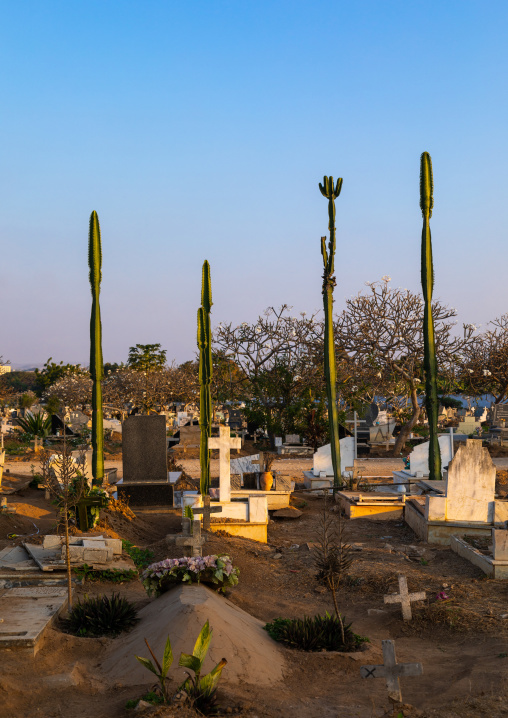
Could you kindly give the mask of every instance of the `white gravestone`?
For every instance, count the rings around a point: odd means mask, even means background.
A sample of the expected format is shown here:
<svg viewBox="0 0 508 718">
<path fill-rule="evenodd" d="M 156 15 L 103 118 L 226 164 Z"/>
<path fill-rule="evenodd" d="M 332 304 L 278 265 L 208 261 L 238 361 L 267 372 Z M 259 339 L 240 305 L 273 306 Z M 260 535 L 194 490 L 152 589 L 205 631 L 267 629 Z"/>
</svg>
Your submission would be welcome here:
<svg viewBox="0 0 508 718">
<path fill-rule="evenodd" d="M 313 462 L 313 475 L 316 477 L 322 476 L 322 472 L 326 472 L 324 476 L 333 476 L 333 468 L 331 454 L 331 443 L 320 447 L 314 455 Z M 354 462 L 354 437 L 346 437 L 340 440 L 341 476 L 346 472 L 346 466 L 353 466 Z"/>
<path fill-rule="evenodd" d="M 474 440 L 467 440 L 465 446 L 461 444 L 448 468 L 445 496 L 428 496 L 426 502 L 425 516 L 427 520 L 490 523 L 494 521 L 495 505 L 495 486 L 496 470 L 487 449 L 482 447 L 481 442 Z"/>
<path fill-rule="evenodd" d="M 231 498 L 230 463 L 230 449 L 241 449 L 241 438 L 230 438 L 230 428 L 222 425 L 218 428 L 220 434 L 218 438 L 212 437 L 208 439 L 208 449 L 219 449 L 219 498 L 221 502 L 230 502 Z"/>
<path fill-rule="evenodd" d="M 415 447 L 410 455 L 410 474 L 415 475 L 420 471 L 424 477 L 429 475 L 429 450 L 430 442 L 425 442 Z M 449 436 L 440 436 L 438 440 L 440 448 L 442 469 L 446 469 L 452 458 L 451 440 Z"/>
<path fill-rule="evenodd" d="M 237 458 L 230 461 L 230 470 L 232 474 L 238 474 L 243 477 L 243 473 L 252 473 L 260 471 L 259 460 L 259 454 L 256 454 Z"/>
</svg>

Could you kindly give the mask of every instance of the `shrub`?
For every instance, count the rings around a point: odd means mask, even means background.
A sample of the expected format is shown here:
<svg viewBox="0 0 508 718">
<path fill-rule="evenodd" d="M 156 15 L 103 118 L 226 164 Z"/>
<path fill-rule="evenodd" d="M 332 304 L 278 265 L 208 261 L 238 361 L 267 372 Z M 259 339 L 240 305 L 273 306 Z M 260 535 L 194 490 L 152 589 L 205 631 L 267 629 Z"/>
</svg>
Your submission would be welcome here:
<svg viewBox="0 0 508 718">
<path fill-rule="evenodd" d="M 351 623 L 346 624 L 343 617 L 345 642 L 342 641 L 342 632 L 341 623 L 336 616 L 330 616 L 327 611 L 324 616 L 305 617 L 301 619 L 289 619 L 277 618 L 273 622 L 266 624 L 265 629 L 273 639 L 305 651 L 354 651 L 359 649 L 360 645 L 369 639 L 360 636 L 351 631 Z"/>
<path fill-rule="evenodd" d="M 111 597 L 105 596 L 90 598 L 86 595 L 84 601 L 80 601 L 73 607 L 66 622 L 67 630 L 76 635 L 94 637 L 110 635 L 115 636 L 124 631 L 130 630 L 138 621 L 137 610 L 131 602 L 114 593 Z"/>
<path fill-rule="evenodd" d="M 142 573 L 143 584 L 150 596 L 153 592 L 157 595 L 167 590 L 170 586 L 180 582 L 190 583 L 195 582 L 211 583 L 221 589 L 228 585 L 237 585 L 239 569 L 233 566 L 231 558 L 226 555 L 212 555 L 201 557 L 185 557 L 165 560 L 151 565 Z"/>
<path fill-rule="evenodd" d="M 152 551 L 148 549 L 143 549 L 136 546 L 127 540 L 123 540 L 122 543 L 123 549 L 132 559 L 138 569 L 143 569 L 149 566 L 153 559 L 154 555 Z"/>
</svg>

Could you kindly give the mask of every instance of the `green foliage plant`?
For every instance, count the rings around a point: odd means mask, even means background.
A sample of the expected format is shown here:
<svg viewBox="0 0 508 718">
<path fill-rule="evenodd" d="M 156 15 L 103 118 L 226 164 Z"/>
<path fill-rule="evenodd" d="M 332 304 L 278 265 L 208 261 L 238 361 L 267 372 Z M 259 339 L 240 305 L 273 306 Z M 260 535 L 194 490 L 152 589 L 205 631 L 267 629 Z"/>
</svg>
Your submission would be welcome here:
<svg viewBox="0 0 508 718">
<path fill-rule="evenodd" d="M 423 219 L 421 250 L 421 279 L 424 302 L 424 364 L 426 407 L 429 426 L 430 441 L 429 446 L 429 480 L 441 480 L 441 458 L 438 437 L 438 411 L 439 407 L 438 390 L 437 364 L 434 325 L 432 310 L 432 296 L 434 284 L 434 272 L 432 256 L 432 248 L 430 224 L 434 202 L 433 195 L 433 174 L 431 157 L 427 152 L 423 152 L 420 161 L 420 203 Z"/>
<path fill-rule="evenodd" d="M 92 389 L 92 478 L 96 483 L 101 484 L 104 477 L 104 444 L 102 398 L 103 363 L 102 346 L 102 331 L 99 298 L 102 275 L 102 252 L 100 227 L 97 212 L 93 211 L 90 216 L 89 233 L 89 277 L 92 295 L 92 305 L 90 325 L 90 373 L 93 384 Z"/>
<path fill-rule="evenodd" d="M 127 582 L 137 579 L 139 575 L 137 571 L 125 569 L 126 570 L 116 569 L 107 569 L 101 570 L 95 569 L 87 564 L 73 568 L 73 574 L 84 583 L 85 581 L 96 582 L 109 582 L 121 584 Z"/>
<path fill-rule="evenodd" d="M 144 345 L 138 344 L 129 348 L 129 352 L 127 364 L 129 368 L 136 370 L 134 371 L 150 372 L 163 370 L 166 364 L 166 350 L 161 349 L 161 343 Z M 117 370 L 119 365 L 109 365 L 109 367 L 113 367 L 113 371 Z"/>
<path fill-rule="evenodd" d="M 123 549 L 132 559 L 138 569 L 144 569 L 153 562 L 154 553 L 150 550 L 141 548 L 136 546 L 127 540 L 122 540 Z"/>
<path fill-rule="evenodd" d="M 289 619 L 277 618 L 272 622 L 265 625 L 265 629 L 274 640 L 285 643 L 292 647 L 308 651 L 355 651 L 368 639 L 354 633 L 351 629 L 351 623 L 345 623 L 344 616 L 340 622 L 337 616 L 331 616 L 327 611 L 324 616 L 318 615 L 301 619 Z"/>
<path fill-rule="evenodd" d="M 18 423 L 26 434 L 32 438 L 35 437 L 46 438 L 51 432 L 52 423 L 51 420 L 51 416 L 44 417 L 44 412 L 39 412 L 37 413 L 27 413 L 24 418 L 18 418 Z"/>
<path fill-rule="evenodd" d="M 324 343 L 324 365 L 327 396 L 332 463 L 334 474 L 334 487 L 338 488 L 341 483 L 341 471 L 338 416 L 336 390 L 336 375 L 335 350 L 333 324 L 333 291 L 336 284 L 334 263 L 336 244 L 335 215 L 335 200 L 339 197 L 343 181 L 340 177 L 334 187 L 333 177 L 324 176 L 323 183 L 318 185 L 323 196 L 328 199 L 329 232 L 330 236 L 327 249 L 326 242 L 326 237 L 321 237 L 321 251 L 324 266 L 322 290 L 325 320 Z"/>
<path fill-rule="evenodd" d="M 210 270 L 210 265 L 205 259 L 202 269 L 201 305 L 197 315 L 197 342 L 199 350 L 200 413 L 200 426 L 201 430 L 200 439 L 200 493 L 204 495 L 208 494 L 210 486 L 210 451 L 208 447 L 208 440 L 211 435 L 212 416 L 213 414 L 211 393 L 212 369 L 212 342 L 210 318 L 210 314 L 212 303 L 212 296 Z"/>
<path fill-rule="evenodd" d="M 157 677 L 159 683 L 158 688 L 159 692 L 165 703 L 169 703 L 171 699 L 167 675 L 173 662 L 173 657 L 170 639 L 168 635 L 167 639 L 161 665 L 152 650 L 146 638 L 145 642 L 154 661 L 154 663 L 149 659 L 138 656 L 134 656 L 140 663 Z"/>
<path fill-rule="evenodd" d="M 212 636 L 212 631 L 209 626 L 210 622 L 206 621 L 198 637 L 192 654 L 181 653 L 179 665 L 190 670 L 194 675 L 186 671 L 188 677 L 178 689 L 186 693 L 192 706 L 203 713 L 207 713 L 214 707 L 215 697 L 222 671 L 227 662 L 224 657 L 206 676 L 201 676 L 203 664 L 207 654 Z"/>
<path fill-rule="evenodd" d="M 130 630 L 138 622 L 137 610 L 130 601 L 116 593 L 111 596 L 85 597 L 83 601 L 78 599 L 78 603 L 74 605 L 65 623 L 69 631 L 75 635 L 92 637 L 105 636 L 118 636 L 121 632 Z"/>
</svg>

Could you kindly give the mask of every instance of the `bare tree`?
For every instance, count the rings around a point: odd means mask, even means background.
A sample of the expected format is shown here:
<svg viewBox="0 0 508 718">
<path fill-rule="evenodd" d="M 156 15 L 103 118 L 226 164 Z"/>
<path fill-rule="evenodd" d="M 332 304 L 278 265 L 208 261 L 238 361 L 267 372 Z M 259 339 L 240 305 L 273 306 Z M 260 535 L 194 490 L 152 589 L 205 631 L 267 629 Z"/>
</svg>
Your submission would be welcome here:
<svg viewBox="0 0 508 718">
<path fill-rule="evenodd" d="M 462 391 L 471 396 L 478 396 L 484 394 L 493 394 L 495 404 L 503 403 L 508 400 L 508 312 L 490 322 L 484 332 L 476 336 L 473 341 L 466 346 L 459 360 L 459 380 Z"/>
<path fill-rule="evenodd" d="M 69 609 L 72 605 L 72 585 L 69 540 L 69 531 L 70 511 L 75 511 L 85 491 L 86 477 L 84 472 L 85 462 L 82 457 L 77 462 L 72 456 L 70 447 L 66 439 L 66 435 L 64 430 L 63 440 L 55 455 L 45 449 L 41 453 L 40 466 L 44 484 L 57 505 L 59 512 L 58 520 L 60 525 L 63 523 L 65 534 L 66 560 L 68 585 L 68 597 Z"/>
<path fill-rule="evenodd" d="M 264 417 L 269 433 L 273 434 L 273 428 L 277 423 L 282 424 L 281 419 L 285 411 L 313 390 L 315 394 L 324 391 L 322 362 L 317 349 L 322 341 L 323 326 L 314 314 L 308 317 L 304 312 L 298 317 L 290 316 L 290 306 L 284 305 L 277 309 L 270 307 L 252 324 L 245 322 L 238 326 L 220 323 L 214 332 L 214 350 L 217 355 L 234 363 L 236 378 L 235 383 L 243 397 L 251 401 L 252 406 L 258 407 Z"/>
<path fill-rule="evenodd" d="M 400 454 L 411 431 L 418 421 L 421 412 L 418 396 L 423 389 L 422 383 L 423 351 L 423 299 L 407 289 L 393 289 L 389 287 L 390 278 L 386 277 L 380 282 L 368 283 L 369 289 L 367 294 L 360 293 L 346 302 L 346 309 L 336 320 L 336 338 L 339 345 L 349 356 L 354 363 L 367 367 L 377 376 L 379 389 L 387 397 L 406 397 L 411 414 L 403 425 L 395 443 L 394 455 Z M 457 315 L 456 310 L 435 301 L 432 306 L 435 329 L 436 349 L 440 371 L 448 371 L 457 356 L 470 342 L 475 328 L 468 324 L 463 325 L 463 338 L 452 335 L 457 322 L 452 321 Z"/>
</svg>

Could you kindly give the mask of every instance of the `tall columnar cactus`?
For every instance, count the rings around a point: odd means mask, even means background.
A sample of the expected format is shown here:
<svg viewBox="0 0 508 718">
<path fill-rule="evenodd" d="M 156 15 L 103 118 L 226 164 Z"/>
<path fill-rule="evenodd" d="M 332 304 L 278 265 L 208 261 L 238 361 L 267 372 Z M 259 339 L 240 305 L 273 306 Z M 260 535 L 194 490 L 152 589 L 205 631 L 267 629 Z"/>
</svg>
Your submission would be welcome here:
<svg viewBox="0 0 508 718">
<path fill-rule="evenodd" d="M 200 493 L 204 495 L 208 494 L 210 486 L 210 452 L 208 448 L 208 439 L 211 435 L 212 415 L 211 383 L 212 375 L 212 341 L 211 336 L 210 313 L 212 302 L 212 297 L 210 271 L 210 265 L 205 259 L 202 270 L 201 306 L 198 311 L 197 322 L 197 340 L 199 351 L 200 410 L 200 426 L 201 430 L 200 441 L 200 468 L 201 472 L 200 485 Z"/>
<path fill-rule="evenodd" d="M 433 177 L 431 156 L 426 152 L 421 154 L 420 176 L 420 206 L 423 217 L 421 256 L 421 279 L 424 302 L 424 363 L 426 406 L 429 425 L 430 440 L 429 451 L 429 480 L 441 480 L 441 457 L 437 431 L 438 417 L 437 366 L 434 325 L 432 310 L 432 298 L 434 282 L 434 271 L 433 267 L 430 222 L 434 202 L 433 197 Z"/>
<path fill-rule="evenodd" d="M 339 178 L 334 188 L 333 177 L 325 177 L 323 181 L 319 186 L 322 195 L 328 199 L 329 230 L 330 236 L 327 250 L 326 243 L 326 237 L 321 237 L 321 250 L 324 266 L 322 290 L 324 307 L 325 322 L 324 345 L 324 364 L 327 395 L 331 450 L 332 461 L 334 476 L 334 487 L 338 487 L 341 483 L 341 468 L 339 434 L 336 388 L 336 373 L 333 322 L 333 292 L 336 282 L 334 274 L 334 259 L 336 246 L 335 223 L 335 200 L 340 195 L 343 179 Z"/>
<path fill-rule="evenodd" d="M 97 213 L 93 211 L 90 217 L 89 234 L 89 276 L 92 294 L 92 305 L 90 325 L 90 374 L 93 382 L 92 393 L 92 477 L 96 483 L 102 483 L 104 476 L 103 436 L 102 386 L 103 372 L 102 339 L 102 333 L 99 298 L 102 275 L 102 253 L 100 227 Z"/>
</svg>

